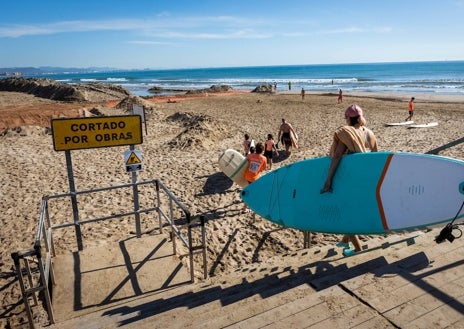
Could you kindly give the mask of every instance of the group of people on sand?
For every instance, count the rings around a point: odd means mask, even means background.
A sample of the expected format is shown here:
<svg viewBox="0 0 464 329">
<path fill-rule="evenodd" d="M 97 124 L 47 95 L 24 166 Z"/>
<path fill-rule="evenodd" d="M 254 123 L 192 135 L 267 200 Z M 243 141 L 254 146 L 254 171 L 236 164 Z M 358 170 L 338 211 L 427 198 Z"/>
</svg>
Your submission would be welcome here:
<svg viewBox="0 0 464 329">
<path fill-rule="evenodd" d="M 274 153 L 279 156 L 277 145 L 274 141 L 272 134 L 268 134 L 265 142 L 259 142 L 255 144 L 255 141 L 247 134 L 245 134 L 245 138 L 243 142 L 244 150 L 244 154 L 249 162 L 248 169 L 245 174 L 246 178 L 248 173 L 250 177 L 259 174 L 253 179 L 246 179 L 250 183 L 258 178 L 261 171 L 267 169 L 271 170 L 273 161 Z"/>
<path fill-rule="evenodd" d="M 292 147 L 292 135 L 297 136 L 291 124 L 286 122 L 285 118 L 282 118 L 282 122 L 279 128 L 278 135 L 278 141 L 276 144 L 272 134 L 268 134 L 265 142 L 259 142 L 255 144 L 255 141 L 251 138 L 249 134 L 245 134 L 243 144 L 244 151 L 247 161 L 247 166 L 245 170 L 245 178 L 249 184 L 257 180 L 262 172 L 267 169 L 272 170 L 274 155 L 279 156 L 278 143 L 280 142 L 284 145 L 286 154 L 289 154 Z M 243 211 L 244 213 L 248 211 L 245 204 Z"/>
<path fill-rule="evenodd" d="M 274 154 L 279 157 L 278 145 L 280 141 L 284 145 L 286 154 L 289 154 L 292 147 L 292 135 L 297 136 L 291 124 L 286 122 L 285 118 L 282 118 L 282 122 L 279 128 L 278 135 L 278 140 L 277 144 L 274 140 L 273 134 L 268 134 L 266 139 L 263 143 L 259 143 L 255 144 L 255 140 L 251 139 L 249 134 L 245 134 L 243 144 L 244 152 L 244 156 L 248 157 L 251 154 L 262 154 L 264 151 L 264 155 L 266 166 L 264 169 L 270 169 L 271 171 L 273 162 Z"/>
</svg>

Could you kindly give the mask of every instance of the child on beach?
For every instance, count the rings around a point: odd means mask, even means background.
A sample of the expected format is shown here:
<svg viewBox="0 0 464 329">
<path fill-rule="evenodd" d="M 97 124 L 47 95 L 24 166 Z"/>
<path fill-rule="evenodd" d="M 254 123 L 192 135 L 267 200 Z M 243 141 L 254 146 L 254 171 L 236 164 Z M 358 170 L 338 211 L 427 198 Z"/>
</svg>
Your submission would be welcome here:
<svg viewBox="0 0 464 329">
<path fill-rule="evenodd" d="M 273 139 L 273 135 L 272 134 L 268 134 L 267 137 L 267 139 L 265 143 L 265 147 L 264 156 L 266 157 L 267 161 L 267 169 L 272 170 L 273 156 L 273 152 L 275 151 L 277 156 L 279 156 L 279 154 L 275 143 Z"/>
<path fill-rule="evenodd" d="M 244 156 L 248 156 L 246 155 L 250 154 L 250 149 L 251 147 L 255 147 L 255 144 L 253 139 L 250 139 L 250 138 L 249 134 L 245 134 L 244 137 L 243 145 L 244 147 Z"/>
<path fill-rule="evenodd" d="M 262 171 L 266 169 L 266 165 L 267 161 L 263 155 L 264 147 L 263 143 L 260 142 L 256 144 L 255 152 L 249 154 L 246 158 L 247 161 L 246 168 L 244 175 L 246 180 L 251 184 L 253 182 L 258 179 Z M 245 203 L 242 212 L 243 213 L 249 212 Z"/>
</svg>

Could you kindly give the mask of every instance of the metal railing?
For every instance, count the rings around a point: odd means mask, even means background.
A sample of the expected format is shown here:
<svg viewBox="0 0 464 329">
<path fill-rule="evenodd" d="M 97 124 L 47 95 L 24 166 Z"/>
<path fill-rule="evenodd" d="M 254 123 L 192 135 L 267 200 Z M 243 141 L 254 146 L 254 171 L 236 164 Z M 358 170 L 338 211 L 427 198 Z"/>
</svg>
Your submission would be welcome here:
<svg viewBox="0 0 464 329">
<path fill-rule="evenodd" d="M 80 225 L 117 218 L 125 216 L 138 215 L 142 213 L 157 212 L 159 229 L 162 234 L 164 223 L 167 223 L 170 227 L 171 240 L 173 244 L 173 254 L 177 254 L 176 236 L 187 249 L 188 247 L 191 283 L 194 283 L 194 254 L 201 252 L 203 261 L 203 277 L 207 278 L 207 267 L 205 237 L 206 239 L 205 222 L 203 215 L 193 219 L 188 209 L 158 180 L 152 180 L 133 183 L 74 192 L 43 197 L 41 207 L 38 227 L 34 242 L 33 249 L 25 252 L 15 252 L 11 254 L 14 262 L 30 327 L 34 329 L 34 323 L 30 301 L 32 297 L 33 306 L 38 305 L 38 294 L 43 293 L 46 309 L 50 323 L 55 323 L 49 285 L 55 285 L 55 279 L 52 260 L 55 255 L 55 249 L 53 237 L 54 230 L 67 227 L 74 227 L 76 232 L 78 245 L 82 244 L 80 233 Z M 78 195 L 88 194 L 123 188 L 133 187 L 144 185 L 153 185 L 156 193 L 156 200 L 153 207 L 104 216 L 57 224 L 53 224 L 50 216 L 49 205 L 51 199 L 74 198 Z M 187 228 L 187 236 L 185 237 L 176 221 L 174 210 L 179 210 L 183 215 L 178 221 L 185 219 L 185 224 Z M 193 245 L 192 228 L 200 228 L 201 233 L 199 245 Z M 162 195 L 168 199 L 167 211 L 163 206 L 161 200 Z M 141 224 L 136 222 L 137 232 Z"/>
</svg>

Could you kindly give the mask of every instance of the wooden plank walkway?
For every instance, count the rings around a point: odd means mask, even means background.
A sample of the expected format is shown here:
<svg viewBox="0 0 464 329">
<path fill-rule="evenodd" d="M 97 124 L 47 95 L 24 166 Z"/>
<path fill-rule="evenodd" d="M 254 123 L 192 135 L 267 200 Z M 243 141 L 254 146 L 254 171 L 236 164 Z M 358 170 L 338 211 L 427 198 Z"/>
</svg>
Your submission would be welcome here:
<svg viewBox="0 0 464 329">
<path fill-rule="evenodd" d="M 174 284 L 168 289 L 156 289 L 160 283 L 153 283 L 146 293 L 104 304 L 101 308 L 93 305 L 86 314 L 72 311 L 67 319 L 47 328 L 138 328 L 338 328 L 464 328 L 464 238 L 457 239 L 452 243 L 435 244 L 434 237 L 439 233 L 438 229 L 424 234 L 418 232 L 369 241 L 369 249 L 354 256 L 346 258 L 340 255 L 341 250 L 330 247 L 306 249 L 298 252 L 297 257 L 291 255 L 241 269 L 227 277 L 221 277 L 220 282 L 210 279 L 194 284 Z M 143 286 L 154 277 L 143 276 L 139 285 Z M 69 307 L 55 303 L 69 312 Z M 139 250 L 141 256 L 147 253 Z"/>
</svg>

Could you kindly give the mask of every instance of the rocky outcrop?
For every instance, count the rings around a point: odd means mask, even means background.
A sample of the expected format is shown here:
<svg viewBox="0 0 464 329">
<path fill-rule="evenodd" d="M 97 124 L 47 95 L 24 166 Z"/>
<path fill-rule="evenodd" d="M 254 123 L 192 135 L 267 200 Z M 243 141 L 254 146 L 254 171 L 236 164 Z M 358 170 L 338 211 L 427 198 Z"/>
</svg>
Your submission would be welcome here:
<svg viewBox="0 0 464 329">
<path fill-rule="evenodd" d="M 120 85 L 100 83 L 89 83 L 87 84 L 79 84 L 74 86 L 77 90 L 83 94 L 86 101 L 94 102 L 119 99 L 124 99 L 133 95 Z"/>
<path fill-rule="evenodd" d="M 193 94 L 212 93 L 220 93 L 227 92 L 233 90 L 233 89 L 231 86 L 227 85 L 212 85 L 211 87 L 203 89 L 195 90 L 190 90 L 185 93 L 188 94 Z"/>
<path fill-rule="evenodd" d="M 59 101 L 74 102 L 94 102 L 125 98 L 131 94 L 120 86 L 108 84 L 98 83 L 82 84 L 72 85 L 55 81 L 50 79 L 34 78 L 15 78 L 10 78 L 0 79 L 0 91 L 7 91 L 22 92 L 34 95 L 38 97 Z"/>
<path fill-rule="evenodd" d="M 186 89 L 172 89 L 174 88 L 165 89 L 161 87 L 157 86 L 148 89 L 149 92 L 154 93 L 165 93 L 163 92 L 176 93 L 195 94 L 214 93 L 218 93 L 227 92 L 234 89 L 231 86 L 227 85 L 212 85 L 212 86 L 208 88 L 192 90 Z"/>
<path fill-rule="evenodd" d="M 258 93 L 272 93 L 273 91 L 272 85 L 261 85 L 257 87 L 251 92 Z"/>
</svg>

